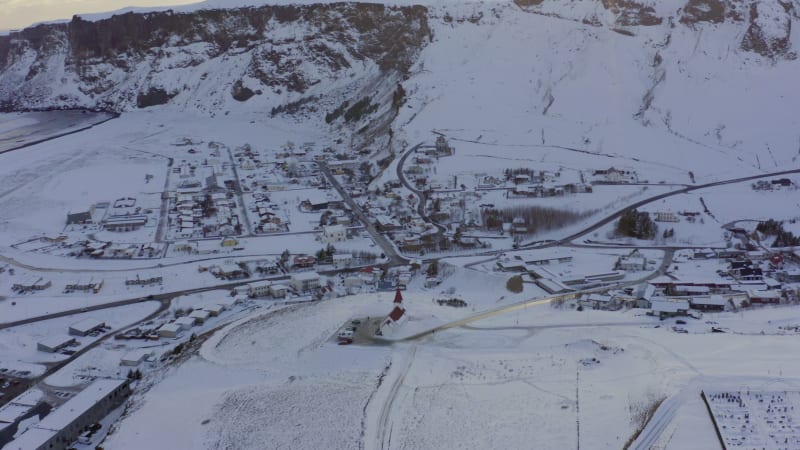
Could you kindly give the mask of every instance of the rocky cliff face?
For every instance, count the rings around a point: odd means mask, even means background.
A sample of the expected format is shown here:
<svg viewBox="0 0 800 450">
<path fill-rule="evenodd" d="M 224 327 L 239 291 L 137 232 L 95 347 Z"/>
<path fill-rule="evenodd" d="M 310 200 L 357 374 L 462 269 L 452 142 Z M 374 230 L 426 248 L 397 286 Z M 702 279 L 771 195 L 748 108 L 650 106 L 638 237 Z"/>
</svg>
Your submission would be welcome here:
<svg viewBox="0 0 800 450">
<path fill-rule="evenodd" d="M 738 34 L 743 36 L 737 45 L 741 49 L 774 59 L 782 58 L 791 59 L 795 58 L 790 39 L 793 18 L 798 18 L 797 8 L 800 2 L 789 0 L 691 0 L 669 1 L 643 0 L 600 0 L 568 4 L 555 0 L 514 0 L 517 5 L 529 12 L 574 20 L 588 25 L 612 27 L 623 34 L 633 35 L 636 31 L 631 27 L 667 25 L 672 27 L 681 25 L 694 28 L 706 25 L 731 24 L 741 29 Z"/>
<path fill-rule="evenodd" d="M 392 7 L 376 4 L 340 3 L 335 4 L 300 6 L 269 6 L 222 10 L 204 10 L 179 14 L 168 12 L 121 14 L 101 21 L 86 21 L 76 17 L 70 23 L 42 25 L 0 37 L 0 107 L 5 110 L 59 107 L 90 107 L 122 111 L 162 104 L 199 110 L 213 115 L 235 107 L 276 112 L 299 112 L 305 108 L 327 110 L 326 97 L 332 106 L 386 79 L 391 87 L 406 74 L 417 53 L 430 39 L 426 7 Z"/>
</svg>

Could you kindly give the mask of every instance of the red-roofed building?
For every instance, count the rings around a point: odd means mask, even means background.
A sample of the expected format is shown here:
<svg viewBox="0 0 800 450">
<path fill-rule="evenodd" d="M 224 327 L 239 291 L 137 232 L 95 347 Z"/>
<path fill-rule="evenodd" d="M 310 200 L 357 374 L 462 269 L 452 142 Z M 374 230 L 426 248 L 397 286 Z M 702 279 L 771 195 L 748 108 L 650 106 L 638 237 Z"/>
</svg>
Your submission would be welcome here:
<svg viewBox="0 0 800 450">
<path fill-rule="evenodd" d="M 405 310 L 402 308 L 398 306 L 399 307 L 395 307 L 389 315 L 387 319 L 392 321 L 397 322 L 403 318 L 405 314 Z"/>
<path fill-rule="evenodd" d="M 380 335 L 389 335 L 393 332 L 394 327 L 403 323 L 407 320 L 407 317 L 405 309 L 402 305 L 396 305 L 394 308 L 381 324 L 380 329 L 378 333 Z"/>
</svg>

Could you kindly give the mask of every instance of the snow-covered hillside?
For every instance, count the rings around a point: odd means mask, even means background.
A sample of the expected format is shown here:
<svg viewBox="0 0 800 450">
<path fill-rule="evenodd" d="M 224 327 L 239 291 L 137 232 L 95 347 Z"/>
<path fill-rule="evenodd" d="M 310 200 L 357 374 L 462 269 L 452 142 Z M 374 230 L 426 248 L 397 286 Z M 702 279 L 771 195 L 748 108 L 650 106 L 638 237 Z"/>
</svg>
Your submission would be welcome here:
<svg viewBox="0 0 800 450">
<path fill-rule="evenodd" d="M 99 107 L 122 111 L 166 103 L 166 108 L 205 115 L 248 113 L 289 115 L 339 129 L 354 135 L 368 125 L 372 133 L 360 143 L 387 142 L 390 126 L 400 145 L 429 139 L 432 128 L 446 133 L 450 138 L 479 142 L 465 145 L 551 145 L 647 161 L 671 170 L 700 172 L 711 166 L 717 175 L 782 167 L 795 161 L 800 136 L 795 111 L 800 103 L 800 91 L 794 89 L 798 37 L 790 31 L 798 20 L 799 2 L 773 0 L 626 0 L 451 2 L 429 0 L 417 7 L 404 0 L 400 6 L 331 3 L 271 6 L 258 6 L 259 2 L 218 0 L 161 11 L 92 16 L 67 23 L 42 25 L 0 38 L 0 104 L 6 109 L 43 109 L 55 107 Z M 364 116 L 345 124 L 340 112 L 365 98 L 370 98 Z M 707 162 L 727 160 L 723 169 Z"/>
<path fill-rule="evenodd" d="M 366 113 L 346 120 L 349 129 L 360 129 L 367 125 L 377 129 L 393 118 L 396 107 L 392 101 L 395 88 L 430 35 L 425 7 L 388 7 L 377 4 L 339 4 L 328 5 L 272 6 L 232 9 L 205 9 L 182 13 L 167 11 L 120 14 L 97 20 L 74 19 L 68 23 L 45 24 L 0 37 L 0 105 L 1 109 L 98 108 L 121 111 L 167 104 L 175 110 L 214 115 L 225 113 L 257 112 L 266 115 L 289 114 L 318 120 L 347 101 L 351 106 L 364 98 L 370 99 Z"/>
</svg>

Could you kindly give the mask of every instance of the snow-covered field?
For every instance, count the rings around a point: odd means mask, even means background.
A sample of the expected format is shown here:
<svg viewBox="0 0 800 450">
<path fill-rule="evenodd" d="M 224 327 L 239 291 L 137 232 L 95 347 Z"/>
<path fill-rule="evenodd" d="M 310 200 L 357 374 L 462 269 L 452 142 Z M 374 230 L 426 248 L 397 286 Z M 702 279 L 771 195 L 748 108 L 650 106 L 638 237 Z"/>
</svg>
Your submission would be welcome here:
<svg viewBox="0 0 800 450">
<path fill-rule="evenodd" d="M 619 449 L 642 424 L 648 410 L 679 393 L 657 438 L 667 448 L 714 448 L 716 436 L 698 412 L 695 397 L 701 390 L 723 385 L 734 373 L 743 380 L 786 376 L 800 367 L 780 355 L 792 351 L 795 337 L 773 334 L 756 335 L 704 333 L 677 334 L 664 323 L 635 310 L 625 314 L 599 311 L 568 311 L 541 306 L 480 321 L 465 327 L 438 332 L 419 341 L 375 346 L 337 346 L 328 339 L 349 318 L 387 313 L 392 296 L 364 295 L 258 313 L 231 325 L 208 340 L 195 357 L 168 372 L 163 380 L 133 402 L 137 406 L 105 444 L 112 448 L 133 448 L 144 444 L 154 448 L 262 448 L 265 441 L 274 447 L 319 448 L 325 438 L 331 448 L 379 448 L 382 441 L 389 448 L 490 447 L 555 449 L 581 447 Z M 431 315 L 442 321 L 453 318 L 450 310 L 438 315 L 427 296 L 405 292 L 410 316 Z M 745 312 L 775 319 L 787 315 L 787 308 Z M 734 328 L 737 320 L 733 315 L 706 315 Z"/>
</svg>

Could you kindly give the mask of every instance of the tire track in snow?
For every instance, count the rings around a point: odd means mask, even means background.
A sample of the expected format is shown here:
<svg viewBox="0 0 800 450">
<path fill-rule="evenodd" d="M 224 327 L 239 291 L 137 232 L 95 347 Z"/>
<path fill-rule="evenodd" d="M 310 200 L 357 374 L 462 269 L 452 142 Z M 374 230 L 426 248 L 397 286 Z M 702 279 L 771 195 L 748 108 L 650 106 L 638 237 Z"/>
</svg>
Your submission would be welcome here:
<svg viewBox="0 0 800 450">
<path fill-rule="evenodd" d="M 405 357 L 405 364 L 401 367 L 397 377 L 391 385 L 388 396 L 382 408 L 379 418 L 376 436 L 377 441 L 374 448 L 386 449 L 390 448 L 391 442 L 391 430 L 389 418 L 393 403 L 396 398 L 400 388 L 403 384 L 411 366 L 416 352 L 416 345 L 413 345 L 409 348 L 408 353 Z"/>
</svg>

